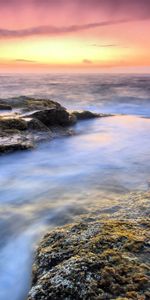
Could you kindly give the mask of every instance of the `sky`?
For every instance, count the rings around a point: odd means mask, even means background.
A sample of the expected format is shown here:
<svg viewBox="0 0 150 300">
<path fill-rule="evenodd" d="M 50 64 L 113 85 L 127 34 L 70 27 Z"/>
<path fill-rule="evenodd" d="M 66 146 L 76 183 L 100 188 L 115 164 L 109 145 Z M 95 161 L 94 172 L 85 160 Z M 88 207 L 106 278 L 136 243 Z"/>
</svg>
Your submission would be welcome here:
<svg viewBox="0 0 150 300">
<path fill-rule="evenodd" d="M 0 0 L 0 72 L 36 72 L 67 71 L 76 72 L 80 71 L 87 72 L 137 72 L 150 73 L 150 0 Z"/>
</svg>

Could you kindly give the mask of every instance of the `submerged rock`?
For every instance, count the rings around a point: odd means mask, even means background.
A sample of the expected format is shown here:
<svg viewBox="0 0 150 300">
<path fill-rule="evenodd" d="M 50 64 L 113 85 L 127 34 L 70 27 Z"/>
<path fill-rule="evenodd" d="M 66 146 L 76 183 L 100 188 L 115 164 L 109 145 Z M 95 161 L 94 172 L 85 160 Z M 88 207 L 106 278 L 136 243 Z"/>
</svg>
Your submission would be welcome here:
<svg viewBox="0 0 150 300">
<path fill-rule="evenodd" d="M 150 244 L 149 239 L 149 224 L 148 220 L 140 220 L 139 222 L 108 220 L 101 221 L 92 219 L 89 221 L 85 219 L 80 222 L 72 225 L 68 225 L 57 229 L 45 235 L 37 250 L 35 260 L 33 267 L 33 277 L 32 286 L 27 300 L 37 300 L 42 299 L 47 300 L 51 299 L 55 300 L 90 299 L 142 299 L 150 299 L 150 287 L 149 283 L 150 277 L 150 267 L 148 264 L 148 256 Z"/>
<path fill-rule="evenodd" d="M 79 111 L 74 111 L 72 114 L 76 116 L 77 120 L 84 120 L 96 118 L 104 117 L 113 116 L 109 114 L 102 114 L 94 113 L 89 111 L 85 111 L 77 112 Z"/>
</svg>

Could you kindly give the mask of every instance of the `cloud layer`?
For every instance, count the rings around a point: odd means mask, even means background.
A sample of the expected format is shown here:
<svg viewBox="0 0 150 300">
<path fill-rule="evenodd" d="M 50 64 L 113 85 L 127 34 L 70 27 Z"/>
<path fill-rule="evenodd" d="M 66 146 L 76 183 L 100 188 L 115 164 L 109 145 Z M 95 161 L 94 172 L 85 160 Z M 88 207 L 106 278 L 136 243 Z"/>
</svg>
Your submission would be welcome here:
<svg viewBox="0 0 150 300">
<path fill-rule="evenodd" d="M 16 0 L 0 0 L 0 38 L 4 37 L 9 38 L 14 37 L 23 37 L 35 35 L 56 35 L 76 32 L 89 29 L 96 28 L 103 26 L 108 26 L 129 21 L 150 19 L 150 0 L 77 0 L 28 0 L 24 1 Z"/>
<path fill-rule="evenodd" d="M 91 23 L 80 25 L 75 25 L 58 27 L 52 26 L 41 26 L 28 28 L 15 30 L 12 30 L 0 28 L 0 38 L 13 38 L 26 37 L 36 35 L 58 35 L 70 33 L 73 33 L 90 29 L 95 28 L 108 26 L 113 25 L 130 22 L 132 20 L 130 19 L 121 19 L 119 20 L 113 20 L 101 22 Z M 113 45 L 106 45 L 110 47 L 115 46 Z"/>
</svg>

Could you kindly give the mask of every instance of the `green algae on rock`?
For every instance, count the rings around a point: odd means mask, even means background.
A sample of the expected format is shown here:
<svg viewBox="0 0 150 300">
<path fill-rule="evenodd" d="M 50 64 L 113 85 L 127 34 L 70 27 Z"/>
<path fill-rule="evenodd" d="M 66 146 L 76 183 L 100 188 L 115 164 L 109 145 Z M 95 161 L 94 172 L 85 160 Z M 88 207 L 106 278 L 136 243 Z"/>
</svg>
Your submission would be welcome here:
<svg viewBox="0 0 150 300">
<path fill-rule="evenodd" d="M 17 117 L 0 117 L 0 128 L 1 130 L 14 129 L 21 130 L 19 131 L 27 130 L 27 123 L 24 119 Z"/>
<path fill-rule="evenodd" d="M 85 218 L 82 222 L 58 228 L 45 235 L 37 250 L 35 260 L 33 267 L 33 278 L 32 287 L 27 300 L 52 299 L 64 299 L 68 300 L 77 299 L 141 299 L 150 300 L 150 287 L 149 283 L 150 277 L 150 266 L 148 262 L 148 257 L 150 245 L 149 238 L 149 219 L 138 220 L 138 222 L 127 220 L 104 220 L 103 222 L 95 218 L 94 221 L 91 217 L 91 221 Z"/>
</svg>

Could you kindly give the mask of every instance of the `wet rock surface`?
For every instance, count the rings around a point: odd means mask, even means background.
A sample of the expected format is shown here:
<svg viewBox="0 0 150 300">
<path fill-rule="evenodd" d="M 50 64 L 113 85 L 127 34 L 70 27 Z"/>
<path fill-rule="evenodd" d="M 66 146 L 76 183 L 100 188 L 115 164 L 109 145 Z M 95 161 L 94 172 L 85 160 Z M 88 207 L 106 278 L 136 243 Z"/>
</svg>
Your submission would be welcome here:
<svg viewBox="0 0 150 300">
<path fill-rule="evenodd" d="M 58 228 L 46 234 L 37 248 L 33 269 L 32 287 L 27 300 L 52 299 L 64 299 L 68 300 L 77 299 L 133 299 L 146 300 L 150 299 L 150 221 L 147 213 L 138 211 L 135 219 L 131 219 L 128 211 L 126 217 L 122 216 L 118 219 L 109 216 L 101 218 L 99 215 L 93 214 L 81 216 L 74 224 Z M 131 199 L 139 201 L 139 210 L 141 202 L 147 208 L 148 199 L 150 199 L 150 193 L 132 195 Z"/>
<path fill-rule="evenodd" d="M 94 113 L 89 111 L 85 111 L 77 112 L 79 111 L 75 111 L 72 113 L 75 117 L 76 115 L 77 120 L 85 120 L 97 118 L 104 117 L 109 117 L 113 115 L 107 114 L 102 114 Z"/>
<path fill-rule="evenodd" d="M 13 117 L 0 117 L 0 129 L 3 130 L 7 130 L 12 129 L 21 130 L 19 131 L 27 130 L 28 126 L 27 127 L 27 122 L 23 119 L 20 117 L 21 118 Z"/>
<path fill-rule="evenodd" d="M 74 134 L 74 131 L 69 127 L 74 125 L 78 119 L 82 119 L 96 117 L 100 116 L 89 112 L 85 112 L 79 113 L 80 117 L 79 117 L 77 112 L 72 114 L 68 112 L 65 108 L 58 103 L 48 99 L 35 99 L 31 97 L 22 96 L 6 99 L 0 99 L 0 110 L 9 110 L 13 109 L 11 113 L 0 114 L 0 154 L 14 151 L 18 150 L 22 150 L 29 149 L 35 147 L 38 142 L 56 137 L 62 136 L 66 135 L 66 136 Z"/>
<path fill-rule="evenodd" d="M 20 97 L 12 98 L 0 101 L 0 108 L 7 109 L 12 108 L 12 112 L 3 114 L 0 115 L 0 153 L 4 153 L 11 152 L 18 150 L 24 150 L 34 148 L 37 142 L 41 142 L 41 141 L 64 135 L 69 135 L 73 132 L 64 126 L 70 125 L 70 114 L 58 103 L 50 100 L 42 99 L 36 99 L 28 97 L 22 96 Z"/>
<path fill-rule="evenodd" d="M 57 102 L 51 101 L 53 100 L 45 99 L 36 99 L 31 97 L 25 96 L 21 96 L 17 97 L 14 97 L 3 100 L 2 98 L 0 101 L 0 103 L 11 106 L 14 109 L 21 109 L 24 111 L 31 111 L 43 109 L 54 108 L 61 108 L 62 106 Z"/>
<path fill-rule="evenodd" d="M 69 114 L 65 109 L 59 109 L 51 108 L 53 109 L 42 110 L 34 113 L 28 116 L 37 119 L 45 125 L 49 127 L 55 125 L 65 126 L 70 125 L 70 121 Z"/>
<path fill-rule="evenodd" d="M 0 103 L 0 111 L 3 110 L 7 110 L 5 111 L 9 110 L 12 110 L 12 107 L 11 106 L 4 103 Z"/>
</svg>

